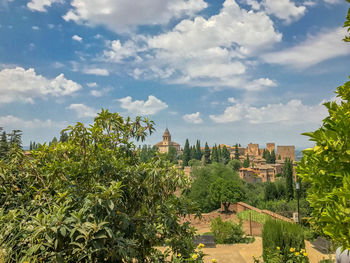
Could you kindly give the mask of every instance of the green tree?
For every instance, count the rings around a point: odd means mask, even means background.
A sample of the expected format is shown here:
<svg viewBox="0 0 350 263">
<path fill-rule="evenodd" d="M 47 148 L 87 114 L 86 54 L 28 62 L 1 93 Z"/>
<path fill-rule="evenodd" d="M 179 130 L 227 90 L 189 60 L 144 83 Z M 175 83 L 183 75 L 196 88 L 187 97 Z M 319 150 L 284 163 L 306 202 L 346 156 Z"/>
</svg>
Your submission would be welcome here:
<svg viewBox="0 0 350 263">
<path fill-rule="evenodd" d="M 239 160 L 239 152 L 238 145 L 236 142 L 235 149 L 235 159 L 238 160 Z"/>
<path fill-rule="evenodd" d="M 190 160 L 195 159 L 197 159 L 196 156 L 197 158 L 196 154 L 196 150 L 195 146 L 191 146 L 190 149 Z"/>
<path fill-rule="evenodd" d="M 8 151 L 8 145 L 7 136 L 5 131 L 3 131 L 1 136 L 0 145 L 0 158 L 3 158 L 6 154 Z"/>
<path fill-rule="evenodd" d="M 228 162 L 230 161 L 230 153 L 226 147 L 227 146 L 223 146 L 222 153 L 222 158 L 221 156 L 222 161 L 225 165 L 229 163 Z"/>
<path fill-rule="evenodd" d="M 297 168 L 297 173 L 304 181 L 310 185 L 308 192 L 307 199 L 313 209 L 311 214 L 315 227 L 331 238 L 337 243 L 341 244 L 344 249 L 350 249 L 350 234 L 348 230 L 350 229 L 349 212 L 350 206 L 349 202 L 350 192 L 350 90 L 350 80 L 336 89 L 337 97 L 341 99 L 341 103 L 332 102 L 328 102 L 324 104 L 328 110 L 329 116 L 323 120 L 323 126 L 316 131 L 303 134 L 310 137 L 310 140 L 315 142 L 315 147 L 307 149 L 303 151 L 303 157 Z M 347 20 L 349 27 L 349 12 Z"/>
<path fill-rule="evenodd" d="M 211 162 L 210 155 L 210 149 L 206 141 L 204 152 L 204 160 L 205 164 L 209 164 Z"/>
<path fill-rule="evenodd" d="M 136 117 L 134 120 L 103 110 L 95 119 L 91 126 L 85 127 L 81 122 L 64 130 L 69 133 L 69 140 L 50 147 L 44 144 L 28 158 L 16 143 L 9 150 L 9 161 L 0 160 L 0 237 L 1 251 L 5 251 L 6 262 L 77 262 L 170 262 L 172 256 L 153 248 L 161 244 L 168 246 L 174 255 L 180 253 L 185 257 L 191 256 L 195 248 L 193 244 L 194 231 L 187 223 L 181 224 L 178 216 L 196 212 L 184 197 L 177 197 L 175 193 L 176 189 L 185 189 L 190 183 L 189 178 L 163 158 L 153 158 L 149 163 L 142 162 L 136 153 L 133 141 L 144 141 L 148 133 L 154 132 L 153 123 L 146 118 Z"/>
<path fill-rule="evenodd" d="M 218 152 L 216 144 L 215 144 L 212 149 L 211 160 L 213 162 L 219 162 L 219 159 Z"/>
<path fill-rule="evenodd" d="M 273 149 L 270 154 L 270 162 L 268 163 L 275 164 L 276 160 L 276 157 L 275 152 Z"/>
<path fill-rule="evenodd" d="M 8 133 L 9 139 L 9 147 L 13 147 L 14 145 L 18 145 L 20 148 L 22 144 L 22 131 L 20 130 L 15 130 L 17 129 L 13 130 L 12 131 L 9 135 Z"/>
<path fill-rule="evenodd" d="M 196 158 L 197 160 L 201 160 L 202 158 L 202 154 L 203 156 L 200 145 L 200 141 L 198 139 L 196 142 Z"/>
<path fill-rule="evenodd" d="M 61 132 L 60 136 L 60 140 L 58 141 L 62 142 L 66 142 L 68 139 L 68 134 L 65 132 Z"/>
<path fill-rule="evenodd" d="M 186 139 L 185 145 L 184 147 L 182 159 L 183 161 L 182 165 L 184 166 L 188 166 L 188 162 L 189 162 L 191 158 L 190 153 L 191 155 L 190 150 L 190 148 L 188 139 Z"/>
<path fill-rule="evenodd" d="M 222 178 L 218 178 L 210 187 L 210 195 L 213 202 L 223 204 L 226 213 L 228 213 L 230 204 L 232 204 L 243 200 L 244 198 L 244 194 L 241 187 L 237 182 L 238 181 L 229 180 L 225 180 Z"/>
<path fill-rule="evenodd" d="M 249 155 L 247 154 L 246 158 L 243 163 L 243 167 L 246 168 L 248 168 L 250 165 Z"/>
<path fill-rule="evenodd" d="M 217 146 L 218 160 L 218 162 L 222 162 L 222 150 L 220 144 Z"/>
<path fill-rule="evenodd" d="M 289 200 L 293 199 L 294 197 L 293 180 L 293 166 L 292 161 L 288 158 L 286 158 L 284 163 L 282 175 L 285 178 L 286 182 L 286 198 Z"/>
<path fill-rule="evenodd" d="M 228 165 L 231 169 L 235 171 L 240 171 L 238 170 L 242 167 L 242 163 L 239 160 L 233 159 L 229 161 Z"/>
<path fill-rule="evenodd" d="M 178 163 L 177 160 L 177 149 L 175 147 L 171 146 L 170 145 L 167 155 L 167 160 L 168 160 L 172 163 L 176 164 Z"/>
<path fill-rule="evenodd" d="M 275 184 L 271 182 L 267 182 L 269 183 L 266 183 L 265 188 L 264 195 L 265 193 L 265 199 L 266 201 L 275 200 L 279 197 L 277 188 Z"/>
</svg>

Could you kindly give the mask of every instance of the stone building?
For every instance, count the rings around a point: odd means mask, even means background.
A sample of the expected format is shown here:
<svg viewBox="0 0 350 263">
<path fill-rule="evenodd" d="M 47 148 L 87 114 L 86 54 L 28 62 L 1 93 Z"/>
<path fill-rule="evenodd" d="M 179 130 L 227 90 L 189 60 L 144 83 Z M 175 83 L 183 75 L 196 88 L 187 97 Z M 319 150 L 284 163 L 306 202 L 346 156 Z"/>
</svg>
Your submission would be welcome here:
<svg viewBox="0 0 350 263">
<path fill-rule="evenodd" d="M 179 152 L 181 151 L 180 146 L 181 145 L 175 142 L 171 141 L 171 135 L 167 127 L 163 135 L 163 140 L 160 142 L 159 142 L 156 144 L 155 145 L 161 153 L 168 153 L 170 147 L 175 147 L 178 153 Z"/>
<path fill-rule="evenodd" d="M 295 146 L 277 146 L 277 156 L 280 156 L 282 160 L 286 159 L 287 158 L 292 159 L 290 160 L 295 161 Z"/>
</svg>

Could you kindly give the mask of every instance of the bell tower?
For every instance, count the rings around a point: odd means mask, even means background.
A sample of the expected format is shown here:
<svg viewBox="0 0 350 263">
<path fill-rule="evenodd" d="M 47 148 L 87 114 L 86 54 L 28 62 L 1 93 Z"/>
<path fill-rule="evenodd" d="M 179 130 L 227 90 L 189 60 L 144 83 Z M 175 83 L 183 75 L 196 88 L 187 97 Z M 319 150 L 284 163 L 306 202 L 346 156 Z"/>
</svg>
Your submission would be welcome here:
<svg viewBox="0 0 350 263">
<path fill-rule="evenodd" d="M 166 142 L 168 144 L 170 141 L 171 143 L 171 135 L 168 129 L 169 128 L 166 128 L 164 133 L 163 136 L 163 142 Z"/>
</svg>

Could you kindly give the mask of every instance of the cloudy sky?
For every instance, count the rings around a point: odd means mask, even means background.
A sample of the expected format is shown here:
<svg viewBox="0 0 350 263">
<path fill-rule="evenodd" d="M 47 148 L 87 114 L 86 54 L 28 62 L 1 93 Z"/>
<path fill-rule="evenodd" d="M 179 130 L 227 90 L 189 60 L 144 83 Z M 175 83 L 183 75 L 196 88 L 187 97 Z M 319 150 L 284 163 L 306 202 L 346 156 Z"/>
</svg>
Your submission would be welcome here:
<svg viewBox="0 0 350 263">
<path fill-rule="evenodd" d="M 88 124 L 102 107 L 119 112 L 124 116 L 146 115 L 155 121 L 157 132 L 147 140 L 148 145 L 159 141 L 167 123 L 174 140 L 183 145 L 187 137 L 193 143 L 198 139 L 212 143 L 240 144 L 275 142 L 280 145 L 296 145 L 299 149 L 310 144 L 301 132 L 316 130 L 327 113 L 321 103 L 335 98 L 334 89 L 346 81 L 350 71 L 350 45 L 340 41 L 346 33 L 342 27 L 349 5 L 341 0 L 135 0 L 0 0 L 0 126 L 7 130 L 20 129 L 24 132 L 24 145 L 28 145 L 30 140 L 42 142 L 58 135 L 60 130 L 70 124 L 80 121 Z"/>
</svg>

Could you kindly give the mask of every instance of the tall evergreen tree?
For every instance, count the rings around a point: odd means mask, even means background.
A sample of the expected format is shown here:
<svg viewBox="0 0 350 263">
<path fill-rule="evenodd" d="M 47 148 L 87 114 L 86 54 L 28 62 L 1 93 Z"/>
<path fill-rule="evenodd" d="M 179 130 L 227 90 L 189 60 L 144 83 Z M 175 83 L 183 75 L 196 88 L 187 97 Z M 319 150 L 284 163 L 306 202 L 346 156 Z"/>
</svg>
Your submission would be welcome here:
<svg viewBox="0 0 350 263">
<path fill-rule="evenodd" d="M 246 158 L 243 163 L 243 167 L 246 168 L 248 168 L 250 165 L 249 155 L 247 154 Z"/>
<path fill-rule="evenodd" d="M 286 196 L 288 200 L 289 200 L 293 199 L 294 195 L 293 182 L 293 166 L 292 161 L 288 158 L 286 158 L 284 163 L 282 175 L 285 178 L 286 182 Z"/>
<path fill-rule="evenodd" d="M 238 160 L 239 160 L 239 152 L 238 145 L 236 142 L 235 149 L 235 159 Z"/>
<path fill-rule="evenodd" d="M 190 159 L 190 148 L 188 139 L 186 139 L 185 146 L 184 145 L 183 156 L 182 155 L 183 164 L 181 165 L 185 166 L 188 166 L 188 163 Z"/>
<path fill-rule="evenodd" d="M 227 146 L 223 146 L 222 153 L 222 161 L 225 165 L 229 163 L 228 162 L 230 161 L 230 153 L 226 147 Z"/>
<path fill-rule="evenodd" d="M 222 162 L 222 152 L 221 147 L 219 144 L 217 148 L 218 156 L 218 162 Z"/>
<path fill-rule="evenodd" d="M 203 154 L 202 153 L 200 146 L 200 142 L 201 141 L 197 140 L 196 145 L 196 158 L 197 160 L 201 160 Z"/>
<path fill-rule="evenodd" d="M 210 150 L 208 145 L 206 141 L 205 145 L 204 154 L 204 160 L 205 164 L 209 164 L 211 162 L 210 159 Z"/>
<path fill-rule="evenodd" d="M 20 147 L 22 146 L 22 131 L 20 130 L 12 130 L 12 131 L 9 135 L 10 137 L 9 142 L 11 148 L 13 146 L 16 145 Z"/>
<path fill-rule="evenodd" d="M 0 145 L 0 158 L 4 157 L 5 156 L 7 152 L 9 147 L 8 146 L 7 136 L 5 131 L 3 131 L 1 136 Z"/>
<path fill-rule="evenodd" d="M 190 149 L 190 160 L 197 159 L 196 156 L 196 150 L 195 146 L 191 146 Z"/>
<path fill-rule="evenodd" d="M 68 141 L 68 134 L 65 132 L 61 132 L 60 139 L 59 141 L 61 142 L 65 142 Z"/>
<path fill-rule="evenodd" d="M 212 149 L 212 153 L 211 160 L 213 162 L 219 162 L 218 152 L 216 144 L 215 144 Z"/>
<path fill-rule="evenodd" d="M 273 149 L 270 154 L 270 162 L 271 164 L 275 164 L 276 158 L 275 152 Z"/>
<path fill-rule="evenodd" d="M 29 150 L 33 150 L 33 145 L 31 140 L 30 143 Z"/>
</svg>

